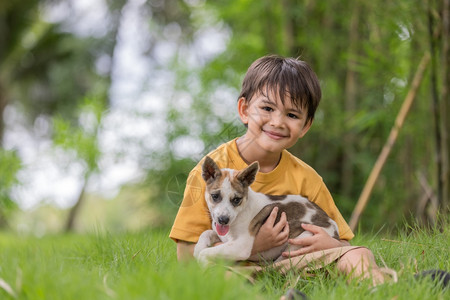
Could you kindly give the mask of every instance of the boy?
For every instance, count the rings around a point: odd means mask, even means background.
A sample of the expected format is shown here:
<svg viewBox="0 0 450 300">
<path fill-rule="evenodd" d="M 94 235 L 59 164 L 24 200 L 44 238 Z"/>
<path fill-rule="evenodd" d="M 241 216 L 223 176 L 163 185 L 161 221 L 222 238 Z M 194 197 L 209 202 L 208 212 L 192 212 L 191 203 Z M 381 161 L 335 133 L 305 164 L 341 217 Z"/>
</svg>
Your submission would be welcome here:
<svg viewBox="0 0 450 300">
<path fill-rule="evenodd" d="M 251 186 L 254 191 L 272 195 L 299 194 L 318 204 L 338 225 L 341 240 L 332 239 L 321 227 L 308 224 L 302 225 L 304 229 L 312 232 L 313 236 L 300 239 L 288 239 L 289 227 L 284 213 L 278 223 L 275 223 L 277 208 L 273 210 L 269 217 L 256 236 L 252 251 L 253 254 L 281 245 L 287 241 L 292 244 L 303 246 L 300 250 L 282 254 L 286 257 L 294 258 L 303 255 L 315 255 L 318 251 L 335 253 L 332 260 L 336 260 L 338 269 L 352 277 L 363 278 L 372 278 L 374 284 L 382 283 L 384 279 L 383 273 L 376 264 L 372 253 L 365 247 L 347 247 L 354 235 L 340 213 L 322 179 L 312 168 L 285 150 L 291 147 L 308 132 L 321 97 L 321 92 L 317 76 L 304 61 L 272 55 L 257 59 L 249 68 L 243 81 L 242 88 L 238 101 L 238 113 L 247 130 L 244 135 L 220 146 L 215 150 L 208 154 L 221 168 L 242 169 L 255 161 L 259 162 L 260 168 L 255 181 Z M 177 243 L 177 254 L 179 259 L 192 257 L 193 250 L 201 232 L 211 228 L 209 212 L 204 199 L 205 184 L 201 176 L 202 160 L 189 174 L 183 200 L 169 236 Z"/>
</svg>

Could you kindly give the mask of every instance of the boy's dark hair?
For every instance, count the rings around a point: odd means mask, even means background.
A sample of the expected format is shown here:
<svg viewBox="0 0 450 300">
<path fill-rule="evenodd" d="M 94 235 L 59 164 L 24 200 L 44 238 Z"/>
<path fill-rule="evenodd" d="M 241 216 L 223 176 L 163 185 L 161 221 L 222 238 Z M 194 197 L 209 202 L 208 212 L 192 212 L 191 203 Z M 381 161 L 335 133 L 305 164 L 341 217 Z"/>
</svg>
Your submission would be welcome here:
<svg viewBox="0 0 450 300">
<path fill-rule="evenodd" d="M 316 75 L 309 65 L 305 62 L 294 58 L 286 58 L 276 55 L 268 55 L 260 58 L 251 64 L 243 80 L 241 92 L 239 98 L 243 97 L 249 102 L 255 94 L 259 92 L 266 96 L 271 92 L 275 95 L 277 92 L 283 104 L 288 95 L 293 104 L 300 109 L 307 107 L 307 122 L 312 121 L 317 107 L 318 107 L 321 97 L 321 91 L 319 81 Z"/>
</svg>

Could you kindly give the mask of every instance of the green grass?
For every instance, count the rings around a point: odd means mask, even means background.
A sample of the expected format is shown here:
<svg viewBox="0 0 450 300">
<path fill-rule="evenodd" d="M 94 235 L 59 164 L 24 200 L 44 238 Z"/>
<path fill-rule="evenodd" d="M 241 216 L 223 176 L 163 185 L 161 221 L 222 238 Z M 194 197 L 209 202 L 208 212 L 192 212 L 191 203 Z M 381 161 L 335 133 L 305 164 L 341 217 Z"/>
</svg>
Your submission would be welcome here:
<svg viewBox="0 0 450 300">
<path fill-rule="evenodd" d="M 148 232 L 136 234 L 106 234 L 45 236 L 41 238 L 18 236 L 6 233 L 0 234 L 0 278 L 12 288 L 17 299 L 234 299 L 278 299 L 288 288 L 293 287 L 303 291 L 312 299 L 450 299 L 450 288 L 444 290 L 429 280 L 417 281 L 413 275 L 419 271 L 431 269 L 441 269 L 450 270 L 450 229 L 447 225 L 443 231 L 409 228 L 396 236 L 385 239 L 378 235 L 359 235 L 352 244 L 365 245 L 372 249 L 380 265 L 384 263 L 398 271 L 399 283 L 379 286 L 376 290 L 371 289 L 367 282 L 347 282 L 332 266 L 309 277 L 301 277 L 296 274 L 282 276 L 273 271 L 260 275 L 254 284 L 249 283 L 244 277 L 237 275 L 227 276 L 225 267 L 219 265 L 206 269 L 199 267 L 195 262 L 181 263 L 176 262 L 175 244 L 167 238 L 167 232 Z M 15 299 L 5 289 L 0 287 L 0 299 Z"/>
</svg>

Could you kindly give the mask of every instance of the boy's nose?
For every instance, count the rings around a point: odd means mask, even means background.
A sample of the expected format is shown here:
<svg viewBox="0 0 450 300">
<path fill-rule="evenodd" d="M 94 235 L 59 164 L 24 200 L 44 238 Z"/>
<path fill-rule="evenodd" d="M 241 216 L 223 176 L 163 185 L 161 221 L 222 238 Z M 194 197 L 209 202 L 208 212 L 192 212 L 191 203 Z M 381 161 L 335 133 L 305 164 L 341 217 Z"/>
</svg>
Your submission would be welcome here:
<svg viewBox="0 0 450 300">
<path fill-rule="evenodd" d="M 271 126 L 275 126 L 273 127 L 280 126 L 282 123 L 283 125 L 283 118 L 284 116 L 280 113 L 274 113 L 272 114 L 271 115 L 270 122 L 269 122 Z"/>
</svg>

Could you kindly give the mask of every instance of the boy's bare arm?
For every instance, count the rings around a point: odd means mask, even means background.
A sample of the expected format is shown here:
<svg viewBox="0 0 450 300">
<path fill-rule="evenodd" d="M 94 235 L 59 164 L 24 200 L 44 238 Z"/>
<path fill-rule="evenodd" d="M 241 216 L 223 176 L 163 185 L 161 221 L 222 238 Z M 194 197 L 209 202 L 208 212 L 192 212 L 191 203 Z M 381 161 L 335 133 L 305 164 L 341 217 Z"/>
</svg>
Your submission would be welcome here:
<svg viewBox="0 0 450 300">
<path fill-rule="evenodd" d="M 289 239 L 289 243 L 293 245 L 302 246 L 299 250 L 288 252 L 283 252 L 283 256 L 288 257 L 292 257 L 309 253 L 322 250 L 333 248 L 346 246 L 350 246 L 349 242 L 345 240 L 337 240 L 333 238 L 322 228 L 318 226 L 310 224 L 302 224 L 303 229 L 311 232 L 314 236 L 309 237 Z"/>
<path fill-rule="evenodd" d="M 350 242 L 349 241 L 340 239 L 341 245 L 344 246 L 351 246 Z"/>
<path fill-rule="evenodd" d="M 275 220 L 277 215 L 277 208 L 275 207 L 266 221 L 260 229 L 257 235 L 256 235 L 252 251 L 252 255 L 281 245 L 288 241 L 289 228 L 286 217 L 283 212 L 279 222 L 275 224 Z M 331 237 L 321 228 L 317 226 L 309 224 L 304 224 L 304 229 L 312 232 L 314 236 L 309 238 L 295 239 L 289 239 L 291 244 L 304 246 L 302 249 L 289 253 L 283 253 L 284 256 L 295 256 L 326 249 L 346 246 L 350 246 L 350 243 L 346 240 L 337 240 Z"/>
<path fill-rule="evenodd" d="M 177 244 L 177 257 L 178 261 L 182 261 L 186 260 L 191 259 L 193 258 L 193 254 L 194 250 L 196 244 L 194 243 L 187 242 L 183 241 L 178 241 Z"/>
</svg>

